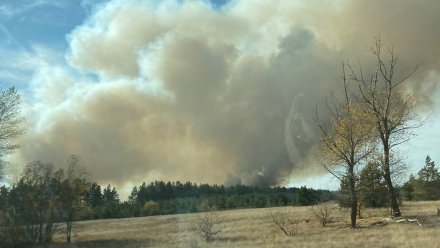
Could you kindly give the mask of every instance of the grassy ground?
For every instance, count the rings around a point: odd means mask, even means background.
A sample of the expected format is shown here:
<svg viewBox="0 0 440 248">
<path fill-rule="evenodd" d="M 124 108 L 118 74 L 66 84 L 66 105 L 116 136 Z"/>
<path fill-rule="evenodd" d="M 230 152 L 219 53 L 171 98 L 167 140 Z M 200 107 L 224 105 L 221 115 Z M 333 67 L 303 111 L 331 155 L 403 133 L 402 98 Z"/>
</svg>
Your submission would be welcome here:
<svg viewBox="0 0 440 248">
<path fill-rule="evenodd" d="M 110 220 L 86 221 L 76 223 L 74 231 L 73 244 L 66 245 L 61 234 L 56 234 L 54 247 L 182 247 L 187 248 L 220 247 L 356 247 L 440 247 L 440 221 L 437 216 L 437 207 L 440 207 L 440 201 L 435 202 L 415 202 L 405 203 L 402 209 L 405 217 L 417 216 L 423 227 L 414 222 L 406 223 L 396 223 L 392 220 L 385 218 L 386 210 L 370 209 L 363 210 L 358 229 L 354 230 L 349 228 L 349 213 L 345 210 L 339 210 L 335 205 L 331 205 L 333 221 L 324 228 L 313 218 L 309 207 L 292 207 L 257 209 L 225 211 L 214 213 L 215 217 L 222 222 L 216 226 L 222 231 L 211 241 L 207 243 L 201 236 L 197 224 L 201 215 L 193 214 L 163 216 Z M 288 237 L 274 224 L 265 220 L 268 214 L 277 212 L 284 214 L 295 222 L 294 227 L 297 231 L 296 235 Z M 387 224 L 383 226 L 374 226 L 373 223 L 386 220 Z"/>
</svg>

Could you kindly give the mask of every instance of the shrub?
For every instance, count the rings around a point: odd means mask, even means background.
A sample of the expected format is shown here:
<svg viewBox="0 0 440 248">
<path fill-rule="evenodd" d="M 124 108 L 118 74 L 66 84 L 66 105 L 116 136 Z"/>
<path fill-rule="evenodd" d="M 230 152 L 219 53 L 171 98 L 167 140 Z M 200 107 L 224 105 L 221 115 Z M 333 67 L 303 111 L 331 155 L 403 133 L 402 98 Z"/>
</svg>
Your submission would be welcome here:
<svg viewBox="0 0 440 248">
<path fill-rule="evenodd" d="M 273 212 L 267 215 L 265 219 L 266 221 L 267 222 L 275 224 L 286 236 L 293 236 L 297 234 L 297 223 L 291 219 L 287 217 L 287 215 L 283 213 L 281 213 L 277 211 L 278 212 Z"/>
</svg>

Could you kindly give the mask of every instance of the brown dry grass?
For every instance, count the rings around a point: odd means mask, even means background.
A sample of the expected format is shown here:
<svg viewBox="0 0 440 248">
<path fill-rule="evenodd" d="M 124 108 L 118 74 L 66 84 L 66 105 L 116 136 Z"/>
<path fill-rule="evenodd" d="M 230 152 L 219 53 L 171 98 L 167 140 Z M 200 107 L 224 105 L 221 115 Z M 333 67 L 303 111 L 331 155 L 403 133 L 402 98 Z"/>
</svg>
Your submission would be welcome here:
<svg viewBox="0 0 440 248">
<path fill-rule="evenodd" d="M 76 223 L 75 232 L 73 239 L 74 243 L 69 246 L 63 243 L 61 234 L 56 234 L 54 247 L 181 247 L 185 248 L 218 247 L 357 247 L 440 247 L 440 221 L 436 215 L 436 210 L 440 205 L 439 201 L 405 203 L 402 209 L 405 216 L 419 216 L 424 227 L 420 227 L 415 223 L 394 223 L 391 219 L 386 226 L 370 226 L 375 222 L 384 220 L 385 210 L 369 209 L 363 211 L 363 217 L 358 221 L 360 228 L 353 230 L 349 228 L 349 213 L 338 209 L 334 204 L 333 217 L 334 221 L 323 228 L 313 217 L 308 207 L 292 207 L 257 209 L 223 211 L 218 213 L 222 221 L 220 225 L 222 231 L 216 239 L 209 243 L 203 240 L 195 227 L 198 218 L 196 214 L 191 214 L 110 220 L 86 221 Z M 287 237 L 271 223 L 265 221 L 266 214 L 276 211 L 285 213 L 291 218 L 297 221 L 298 234 L 292 237 Z M 304 221 L 310 218 L 309 222 Z"/>
</svg>

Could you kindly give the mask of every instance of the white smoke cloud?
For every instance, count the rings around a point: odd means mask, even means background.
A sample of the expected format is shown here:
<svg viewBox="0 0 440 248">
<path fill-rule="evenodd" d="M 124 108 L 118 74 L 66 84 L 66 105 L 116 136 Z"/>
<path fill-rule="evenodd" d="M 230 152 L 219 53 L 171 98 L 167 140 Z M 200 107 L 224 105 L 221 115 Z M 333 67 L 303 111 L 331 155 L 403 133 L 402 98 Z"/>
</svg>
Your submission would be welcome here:
<svg viewBox="0 0 440 248">
<path fill-rule="evenodd" d="M 37 101 L 31 110 L 31 130 L 24 139 L 20 155 L 22 161 L 45 160 L 64 165 L 65 158 L 72 153 L 81 155 L 94 180 L 123 184 L 132 181 L 154 179 L 206 181 L 216 183 L 274 184 L 283 182 L 309 165 L 311 152 L 319 138 L 314 122 L 315 108 L 338 83 L 340 61 L 348 57 L 368 62 L 367 46 L 371 43 L 373 36 L 379 34 L 401 55 L 402 72 L 421 60 L 426 62 L 412 83 L 418 86 L 423 85 L 422 93 L 438 84 L 438 70 L 440 50 L 438 23 L 440 18 L 435 9 L 439 10 L 440 4 L 435 1 L 416 2 L 410 1 L 388 1 L 389 8 L 384 8 L 382 1 L 234 1 L 217 11 L 202 1 L 164 1 L 160 3 L 115 0 L 103 5 L 84 22 L 69 34 L 69 51 L 65 54 L 70 67 L 45 67 L 36 74 L 31 85 Z"/>
</svg>

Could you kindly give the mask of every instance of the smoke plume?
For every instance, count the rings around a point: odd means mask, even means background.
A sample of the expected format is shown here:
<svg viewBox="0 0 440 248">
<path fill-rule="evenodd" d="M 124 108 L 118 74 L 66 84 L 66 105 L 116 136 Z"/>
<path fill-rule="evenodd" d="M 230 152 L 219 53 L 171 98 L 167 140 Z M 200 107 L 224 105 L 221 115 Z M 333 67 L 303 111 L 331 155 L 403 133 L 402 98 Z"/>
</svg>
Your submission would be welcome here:
<svg viewBox="0 0 440 248">
<path fill-rule="evenodd" d="M 51 65 L 40 68 L 33 78 L 31 86 L 35 102 L 30 109 L 30 130 L 24 138 L 19 155 L 22 161 L 43 160 L 63 165 L 69 154 L 79 154 L 94 180 L 119 184 L 160 179 L 233 184 L 237 183 L 274 185 L 283 183 L 314 166 L 311 154 L 319 138 L 315 123 L 315 109 L 339 82 L 341 59 L 368 64 L 372 61 L 367 47 L 372 44 L 374 35 L 380 35 L 387 44 L 392 45 L 400 57 L 398 73 L 403 73 L 416 64 L 423 62 L 423 66 L 407 84 L 426 99 L 439 80 L 440 52 L 440 1 L 380 0 L 364 1 L 283 1 L 249 0 L 233 1 L 218 9 L 199 1 L 114 1 L 96 7 L 94 13 L 68 35 L 69 48 L 66 52 L 67 67 Z"/>
</svg>

